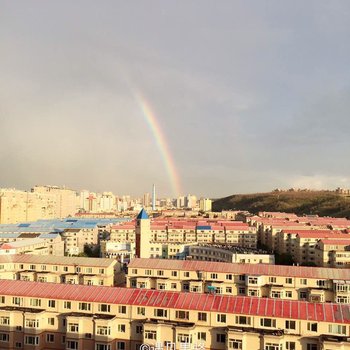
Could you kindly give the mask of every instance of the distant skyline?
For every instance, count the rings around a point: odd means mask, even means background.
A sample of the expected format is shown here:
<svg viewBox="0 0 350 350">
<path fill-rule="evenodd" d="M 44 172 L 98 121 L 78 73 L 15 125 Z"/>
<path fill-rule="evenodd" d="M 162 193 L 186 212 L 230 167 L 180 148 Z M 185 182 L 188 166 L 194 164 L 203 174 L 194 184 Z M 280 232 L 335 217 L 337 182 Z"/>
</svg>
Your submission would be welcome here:
<svg viewBox="0 0 350 350">
<path fill-rule="evenodd" d="M 0 4 L 0 41 L 2 50 L 0 69 L 0 187 L 12 187 L 27 190 L 36 184 L 48 184 L 137 196 L 151 191 L 154 182 L 160 197 L 173 197 L 190 193 L 213 198 L 239 193 L 265 192 L 273 189 L 294 187 L 318 189 L 350 188 L 349 136 L 350 124 L 350 71 L 348 62 L 350 55 L 350 3 L 346 1 L 212 1 L 202 0 L 181 2 L 175 1 L 78 1 L 22 2 L 2 0 Z M 146 105 L 154 118 L 147 115 Z"/>
</svg>

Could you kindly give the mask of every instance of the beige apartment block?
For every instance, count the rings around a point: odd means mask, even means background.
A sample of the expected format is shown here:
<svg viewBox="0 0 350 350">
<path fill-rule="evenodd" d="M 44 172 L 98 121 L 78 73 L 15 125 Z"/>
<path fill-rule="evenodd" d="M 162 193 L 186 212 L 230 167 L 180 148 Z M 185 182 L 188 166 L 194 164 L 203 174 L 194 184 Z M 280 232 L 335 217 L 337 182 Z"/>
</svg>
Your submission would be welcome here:
<svg viewBox="0 0 350 350">
<path fill-rule="evenodd" d="M 77 255 L 80 253 L 84 252 L 85 245 L 92 247 L 97 246 L 98 242 L 99 233 L 98 231 L 98 227 L 91 228 L 69 228 L 64 230 L 61 235 L 64 242 L 65 255 Z"/>
<path fill-rule="evenodd" d="M 76 208 L 75 191 L 49 186 L 36 186 L 30 192 L 13 189 L 0 189 L 0 224 L 7 224 L 30 221 L 35 221 L 39 219 L 46 219 L 63 218 L 76 213 Z"/>
<path fill-rule="evenodd" d="M 228 262 L 237 263 L 260 264 L 275 264 L 275 258 L 273 254 L 263 253 L 262 254 L 259 250 L 255 250 L 246 248 L 241 248 L 224 244 L 221 245 L 218 244 L 214 245 L 191 245 L 187 247 L 188 253 L 186 259 L 198 260 L 205 261 Z"/>
<path fill-rule="evenodd" d="M 339 270 L 328 268 L 257 264 L 243 264 L 185 260 L 145 259 L 135 258 L 128 264 L 127 287 L 175 291 L 206 293 L 214 293 L 230 295 L 239 295 L 279 299 L 298 300 L 318 302 L 350 303 L 350 270 Z"/>
<path fill-rule="evenodd" d="M 131 250 L 137 257 L 161 257 L 166 258 L 171 257 L 176 258 L 181 251 L 182 247 L 193 244 L 214 244 L 218 243 L 231 245 L 248 248 L 256 248 L 257 244 L 257 233 L 255 227 L 249 227 L 246 223 L 223 220 L 207 220 L 170 218 L 160 218 L 153 220 L 149 218 L 146 212 L 142 210 L 137 219 L 133 222 L 122 223 L 111 227 L 110 238 L 110 242 L 122 243 L 131 245 Z"/>
<path fill-rule="evenodd" d="M 278 300 L 274 299 L 160 291 L 93 286 L 66 285 L 19 281 L 0 280 L 0 340 L 2 348 L 11 349 L 19 348 L 41 350 L 49 349 L 62 350 L 143 350 L 154 348 L 159 349 L 205 349 L 224 350 L 228 349 L 295 350 L 350 350 L 349 336 L 350 306 L 346 304 L 318 303 Z"/>
<path fill-rule="evenodd" d="M 124 283 L 125 277 L 120 265 L 117 261 L 109 259 L 94 258 L 76 257 L 41 256 L 33 255 L 18 255 L 4 256 L 0 256 L 0 279 L 5 279 L 57 283 L 94 285 L 112 286 Z"/>
<path fill-rule="evenodd" d="M 343 240 L 339 239 L 322 239 L 317 242 L 315 247 L 315 251 L 316 265 L 319 266 L 329 267 L 336 268 L 350 268 L 350 239 Z"/>
<path fill-rule="evenodd" d="M 22 239 L 14 241 L 2 243 L 0 246 L 0 255 L 22 254 L 43 255 L 49 255 L 64 256 L 64 243 L 59 235 L 53 235 L 53 238 L 32 238 Z"/>
</svg>

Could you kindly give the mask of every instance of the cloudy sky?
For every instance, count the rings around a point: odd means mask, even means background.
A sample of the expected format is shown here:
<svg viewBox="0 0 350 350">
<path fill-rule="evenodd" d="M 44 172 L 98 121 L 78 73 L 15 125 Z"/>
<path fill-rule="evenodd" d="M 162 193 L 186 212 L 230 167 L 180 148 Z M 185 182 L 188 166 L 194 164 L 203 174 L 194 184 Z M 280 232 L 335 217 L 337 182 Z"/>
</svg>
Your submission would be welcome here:
<svg viewBox="0 0 350 350">
<path fill-rule="evenodd" d="M 149 1 L 10 1 L 0 0 L 0 186 L 27 189 L 36 184 L 64 185 L 76 189 L 86 189 L 136 195 L 151 191 L 152 182 L 156 184 L 159 194 L 163 196 L 176 194 L 156 139 L 146 120 L 136 96 L 141 96 L 152 108 L 167 144 L 183 194 L 191 193 L 213 197 L 291 187 L 331 188 L 350 187 L 350 1 L 212 1 Z"/>
</svg>

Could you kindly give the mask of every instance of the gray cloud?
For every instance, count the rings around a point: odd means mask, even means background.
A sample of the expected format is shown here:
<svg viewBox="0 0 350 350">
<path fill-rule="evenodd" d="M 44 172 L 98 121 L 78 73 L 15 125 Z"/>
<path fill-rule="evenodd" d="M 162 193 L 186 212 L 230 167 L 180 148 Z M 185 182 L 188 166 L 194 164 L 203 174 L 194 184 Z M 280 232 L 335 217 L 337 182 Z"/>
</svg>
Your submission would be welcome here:
<svg viewBox="0 0 350 350">
<path fill-rule="evenodd" d="M 220 196 L 236 192 L 250 192 L 307 183 L 346 187 L 350 168 L 340 159 L 346 159 L 349 142 L 346 134 L 349 127 L 349 90 L 350 72 L 348 68 L 350 6 L 347 1 L 321 2 L 230 2 L 192 1 L 184 3 L 106 1 L 98 5 L 92 1 L 67 1 L 40 3 L 29 1 L 20 5 L 12 1 L 2 1 L 0 5 L 0 39 L 2 50 L 0 70 L 0 138 L 1 186 L 29 187 L 39 183 L 64 184 L 78 189 L 111 190 L 117 193 L 140 194 L 149 190 L 152 183 L 157 183 L 160 194 L 171 195 L 171 188 L 166 170 L 155 141 L 134 95 L 136 90 L 147 99 L 156 114 L 176 163 L 184 193 L 192 192 L 202 195 Z"/>
</svg>

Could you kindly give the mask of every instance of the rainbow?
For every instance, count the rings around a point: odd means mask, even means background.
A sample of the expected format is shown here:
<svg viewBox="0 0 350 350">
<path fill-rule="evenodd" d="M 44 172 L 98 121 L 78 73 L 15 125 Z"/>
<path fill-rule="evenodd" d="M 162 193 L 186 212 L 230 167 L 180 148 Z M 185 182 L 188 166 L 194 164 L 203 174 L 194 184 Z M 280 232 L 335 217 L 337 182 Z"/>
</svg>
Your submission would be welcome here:
<svg viewBox="0 0 350 350">
<path fill-rule="evenodd" d="M 167 171 L 174 195 L 179 196 L 181 193 L 181 186 L 179 177 L 177 173 L 175 163 L 171 154 L 167 143 L 161 128 L 155 114 L 151 108 L 148 102 L 140 94 L 136 94 L 136 99 L 141 108 L 144 117 L 154 137 L 162 158 L 165 167 Z"/>
</svg>

